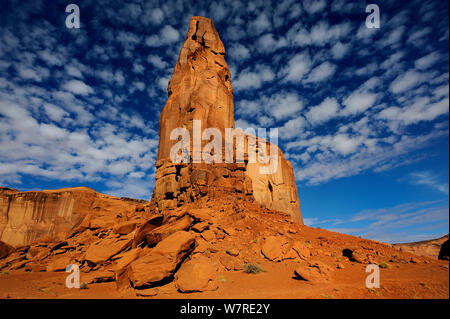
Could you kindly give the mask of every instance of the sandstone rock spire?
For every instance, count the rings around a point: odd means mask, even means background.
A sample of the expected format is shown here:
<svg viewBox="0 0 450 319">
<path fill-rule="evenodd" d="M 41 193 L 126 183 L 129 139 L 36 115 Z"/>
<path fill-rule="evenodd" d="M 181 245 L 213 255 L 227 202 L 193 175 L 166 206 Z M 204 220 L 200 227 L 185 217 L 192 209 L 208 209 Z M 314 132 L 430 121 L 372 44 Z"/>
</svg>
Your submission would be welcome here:
<svg viewBox="0 0 450 319">
<path fill-rule="evenodd" d="M 202 128 L 215 127 L 224 132 L 224 128 L 234 127 L 233 99 L 233 93 L 229 68 L 225 60 L 225 50 L 211 19 L 200 17 L 192 17 L 184 45 L 181 49 L 173 74 L 168 86 L 168 99 L 160 117 L 160 140 L 157 160 L 168 160 L 170 153 L 170 148 L 175 142 L 170 140 L 170 134 L 173 129 L 179 127 L 188 128 L 192 135 L 193 120 L 201 120 Z"/>
<path fill-rule="evenodd" d="M 212 164 L 202 163 L 173 163 L 170 158 L 170 150 L 177 141 L 170 139 L 171 132 L 177 128 L 184 128 L 193 136 L 194 120 L 201 124 L 201 129 L 216 128 L 225 138 L 225 128 L 234 128 L 233 91 L 230 72 L 225 59 L 225 49 L 211 19 L 195 16 L 191 20 L 188 31 L 171 79 L 168 85 L 168 99 L 161 113 L 159 133 L 160 139 L 156 165 L 155 186 L 151 203 L 160 210 L 171 209 L 205 196 L 212 199 L 218 196 L 231 199 L 250 198 L 265 207 L 290 214 L 296 222 L 303 223 L 301 215 L 296 185 L 292 167 L 276 146 L 278 169 L 271 174 L 261 174 L 259 169 L 262 165 L 258 163 L 249 163 L 248 159 L 249 143 L 245 142 L 245 161 L 241 163 L 216 163 Z M 259 152 L 261 145 L 267 144 L 268 151 L 270 143 L 256 137 Z M 190 143 L 190 153 L 192 161 L 193 143 Z M 209 142 L 201 140 L 202 147 Z M 242 132 L 238 134 L 249 135 Z"/>
</svg>

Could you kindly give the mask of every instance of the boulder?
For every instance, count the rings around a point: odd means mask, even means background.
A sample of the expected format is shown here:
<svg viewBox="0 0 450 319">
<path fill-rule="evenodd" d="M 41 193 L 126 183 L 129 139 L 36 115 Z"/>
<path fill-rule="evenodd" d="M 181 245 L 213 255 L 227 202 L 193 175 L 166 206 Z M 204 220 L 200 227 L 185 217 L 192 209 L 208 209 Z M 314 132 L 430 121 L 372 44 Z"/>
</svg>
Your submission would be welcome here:
<svg viewBox="0 0 450 319">
<path fill-rule="evenodd" d="M 302 243 L 297 241 L 292 245 L 292 248 L 297 254 L 300 258 L 304 260 L 308 259 L 311 255 L 309 248 Z"/>
<path fill-rule="evenodd" d="M 143 287 L 156 284 L 172 276 L 176 268 L 187 255 L 192 252 L 195 247 L 195 235 L 191 233 L 183 231 L 179 231 L 167 237 L 160 242 L 146 255 L 141 257 L 130 264 L 127 275 L 132 284 L 136 288 Z"/>
<path fill-rule="evenodd" d="M 271 261 L 281 261 L 283 257 L 283 243 L 281 237 L 272 236 L 268 236 L 265 240 L 264 244 L 262 245 L 261 252 L 264 256 L 266 258 Z"/>
<path fill-rule="evenodd" d="M 215 241 L 216 240 L 216 236 L 215 232 L 209 229 L 201 233 L 201 237 L 206 241 L 209 243 L 211 243 Z"/>
<path fill-rule="evenodd" d="M 121 235 L 126 235 L 132 232 L 136 227 L 136 221 L 126 221 L 128 222 L 123 222 L 118 224 L 113 227 L 113 232 L 114 232 Z"/>
<path fill-rule="evenodd" d="M 220 262 L 226 270 L 230 271 L 231 270 L 241 270 L 243 269 L 242 262 L 241 262 L 236 258 L 234 258 L 228 255 L 221 255 L 219 259 Z"/>
<path fill-rule="evenodd" d="M 197 232 L 202 232 L 207 229 L 209 228 L 209 223 L 207 222 L 201 222 L 199 223 L 198 223 L 192 226 L 192 230 L 196 231 Z"/>
<path fill-rule="evenodd" d="M 123 254 L 123 256 L 119 259 L 114 267 L 114 270 L 118 273 L 122 272 L 124 270 L 135 260 L 139 257 L 142 250 L 141 248 L 135 248 Z"/>
<path fill-rule="evenodd" d="M 13 247 L 1 241 L 0 242 L 0 259 L 6 258 L 14 249 Z"/>
<path fill-rule="evenodd" d="M 226 253 L 231 256 L 236 257 L 239 255 L 239 251 L 236 247 L 232 247 L 232 248 L 226 250 Z"/>
<path fill-rule="evenodd" d="M 359 250 L 354 250 L 352 252 L 350 260 L 353 261 L 364 264 L 365 262 L 366 264 L 368 260 L 367 258 L 367 254 L 366 254 Z"/>
<path fill-rule="evenodd" d="M 72 264 L 73 259 L 71 257 L 67 256 L 63 256 L 58 258 L 57 258 L 49 262 L 47 265 L 46 271 L 49 272 L 65 271 L 67 266 L 70 264 Z"/>
<path fill-rule="evenodd" d="M 113 256 L 119 253 L 131 245 L 132 238 L 109 238 L 100 240 L 90 245 L 87 251 L 86 250 L 85 260 L 94 265 L 103 263 L 109 259 Z"/>
<path fill-rule="evenodd" d="M 211 265 L 211 261 L 205 257 L 200 257 L 183 264 L 175 275 L 175 285 L 178 290 L 185 293 L 191 292 L 195 292 L 212 291 L 218 289 L 218 280 L 215 268 Z"/>
<path fill-rule="evenodd" d="M 192 223 L 193 219 L 190 216 L 186 215 L 185 216 L 171 223 L 167 223 L 146 233 L 145 238 L 148 246 L 152 246 L 166 238 L 172 234 L 181 231 L 188 229 Z"/>
<path fill-rule="evenodd" d="M 313 268 L 306 266 L 297 266 L 295 270 L 294 269 L 294 273 L 297 279 L 304 280 L 313 283 L 318 283 L 325 282 L 326 280 L 320 273 L 318 269 L 317 268 Z"/>
<path fill-rule="evenodd" d="M 50 253 L 50 248 L 44 247 L 30 247 L 26 255 L 26 259 L 30 260 L 34 260 L 38 261 L 43 259 L 47 257 Z"/>
<path fill-rule="evenodd" d="M 138 228 L 136 232 L 132 243 L 132 247 L 134 248 L 141 243 L 144 239 L 147 233 L 160 226 L 161 226 L 162 222 L 163 222 L 164 216 L 160 214 L 158 214 L 153 216 L 144 223 Z"/>
<path fill-rule="evenodd" d="M 30 262 L 26 264 L 24 268 L 26 270 L 24 271 L 37 272 L 45 272 L 47 269 L 46 265 L 43 264 L 38 262 Z"/>
<path fill-rule="evenodd" d="M 114 281 L 115 279 L 115 272 L 111 270 L 101 270 L 103 271 L 98 271 L 92 272 L 87 275 L 86 275 L 85 279 L 88 284 L 94 283 L 98 283 Z"/>
</svg>

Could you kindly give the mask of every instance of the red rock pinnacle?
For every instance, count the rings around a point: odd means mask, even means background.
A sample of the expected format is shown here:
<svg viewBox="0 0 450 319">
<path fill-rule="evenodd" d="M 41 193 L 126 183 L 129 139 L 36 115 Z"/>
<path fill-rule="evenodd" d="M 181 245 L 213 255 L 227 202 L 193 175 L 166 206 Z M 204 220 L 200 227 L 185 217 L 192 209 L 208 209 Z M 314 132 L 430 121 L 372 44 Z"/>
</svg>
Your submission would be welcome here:
<svg viewBox="0 0 450 319">
<path fill-rule="evenodd" d="M 170 138 L 172 131 L 177 128 L 185 128 L 194 139 L 194 121 L 201 124 L 201 130 L 208 128 L 217 128 L 224 140 L 226 128 L 234 128 L 233 92 L 229 68 L 225 60 L 225 49 L 211 19 L 200 17 L 192 17 L 184 44 L 181 50 L 171 79 L 168 86 L 168 99 L 161 113 L 159 130 L 160 140 L 157 159 L 154 191 L 152 201 L 158 209 L 170 209 L 205 196 L 212 198 L 231 196 L 233 198 L 250 197 L 265 207 L 290 214 L 296 222 L 303 223 L 300 211 L 298 196 L 292 166 L 284 157 L 281 151 L 275 146 L 275 156 L 278 162 L 277 168 L 272 174 L 260 174 L 262 164 L 249 162 L 249 142 L 245 142 L 244 154 L 245 161 L 241 163 L 192 163 L 195 150 L 192 141 L 189 146 L 190 163 L 174 163 L 170 157 L 171 148 L 178 142 Z M 261 139 L 256 140 L 269 150 L 269 143 Z M 200 139 L 200 143 L 203 148 L 209 141 Z M 260 144 L 257 151 L 261 151 Z"/>
</svg>

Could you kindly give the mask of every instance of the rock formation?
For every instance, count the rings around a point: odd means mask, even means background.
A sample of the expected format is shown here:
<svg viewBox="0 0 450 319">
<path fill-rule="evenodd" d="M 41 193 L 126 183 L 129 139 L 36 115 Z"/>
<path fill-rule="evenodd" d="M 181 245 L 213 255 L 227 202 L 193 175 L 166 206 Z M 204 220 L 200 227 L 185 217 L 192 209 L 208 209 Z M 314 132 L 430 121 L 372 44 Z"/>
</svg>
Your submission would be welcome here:
<svg viewBox="0 0 450 319">
<path fill-rule="evenodd" d="M 225 50 L 212 21 L 203 17 L 192 17 L 185 42 L 181 50 L 171 79 L 168 86 L 168 100 L 161 113 L 159 133 L 160 137 L 156 168 L 155 185 L 152 202 L 159 209 L 172 209 L 207 195 L 213 200 L 217 195 L 239 197 L 250 196 L 263 206 L 290 214 L 295 221 L 303 224 L 292 166 L 284 157 L 281 151 L 275 146 L 278 167 L 272 174 L 261 174 L 259 168 L 268 165 L 249 162 L 249 141 L 245 139 L 244 162 L 225 163 L 225 137 L 227 128 L 234 128 L 234 117 L 233 94 L 230 72 L 225 59 Z M 199 152 L 195 147 L 194 120 L 198 122 L 202 132 L 207 128 L 216 128 L 222 137 L 222 154 L 218 155 L 222 162 L 211 164 L 194 162 Z M 170 154 L 171 148 L 179 141 L 170 139 L 171 132 L 177 128 L 185 128 L 193 139 L 189 146 L 189 163 L 175 163 L 171 161 Z M 265 154 L 268 154 L 270 143 L 256 137 L 258 154 L 265 155 L 260 146 L 267 145 Z M 237 131 L 233 151 L 233 158 L 237 159 L 236 152 L 238 136 L 249 135 Z M 211 140 L 199 138 L 201 149 Z"/>
<path fill-rule="evenodd" d="M 438 259 L 445 260 L 449 260 L 450 255 L 449 240 L 447 239 L 441 246 L 441 248 L 439 252 Z"/>
<path fill-rule="evenodd" d="M 37 239 L 45 237 L 55 240 L 63 239 L 87 217 L 94 223 L 102 225 L 108 222 L 112 225 L 118 210 L 134 210 L 138 202 L 133 203 L 129 200 L 123 200 L 112 196 L 104 195 L 86 187 L 77 187 L 55 190 L 33 191 L 22 192 L 7 188 L 0 188 L 0 240 L 12 246 L 17 246 L 29 244 Z M 98 212 L 101 206 L 103 212 Z"/>
<path fill-rule="evenodd" d="M 438 259 L 436 258 L 442 259 L 439 257 L 444 250 L 443 249 L 445 242 L 448 242 L 449 235 L 445 235 L 445 236 L 435 239 L 423 241 L 407 243 L 402 243 L 394 244 L 393 247 L 398 249 L 402 251 L 409 252 L 421 256 L 425 256 Z M 448 257 L 448 251 L 447 254 Z"/>
</svg>

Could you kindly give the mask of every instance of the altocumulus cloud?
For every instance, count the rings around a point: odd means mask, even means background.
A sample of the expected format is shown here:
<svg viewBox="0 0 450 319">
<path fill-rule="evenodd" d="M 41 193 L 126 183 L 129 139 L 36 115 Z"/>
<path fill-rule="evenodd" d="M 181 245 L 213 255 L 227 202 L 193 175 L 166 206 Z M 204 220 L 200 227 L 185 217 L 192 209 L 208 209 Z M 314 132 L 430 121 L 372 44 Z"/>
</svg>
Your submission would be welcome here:
<svg viewBox="0 0 450 319">
<path fill-rule="evenodd" d="M 404 159 L 421 158 L 416 152 L 437 142 L 448 141 L 448 6 L 445 2 L 416 0 L 401 4 L 397 1 L 382 1 L 382 28 L 374 30 L 365 28 L 365 3 L 358 1 L 296 1 L 292 0 L 247 2 L 234 0 L 226 4 L 216 1 L 134 1 L 130 3 L 103 0 L 80 4 L 82 28 L 69 30 L 64 27 L 65 1 L 44 2 L 28 0 L 20 3 L 10 0 L 4 3 L 6 15 L 2 21 L 0 59 L 0 183 L 23 188 L 35 187 L 45 181 L 66 185 L 90 183 L 99 190 L 120 195 L 149 198 L 153 183 L 158 137 L 158 117 L 167 97 L 167 85 L 191 16 L 202 15 L 212 17 L 225 45 L 235 91 L 236 124 L 253 127 L 268 126 L 280 128 L 280 147 L 288 153 L 300 184 L 316 184 L 369 171 L 379 172 L 410 163 Z"/>
</svg>

